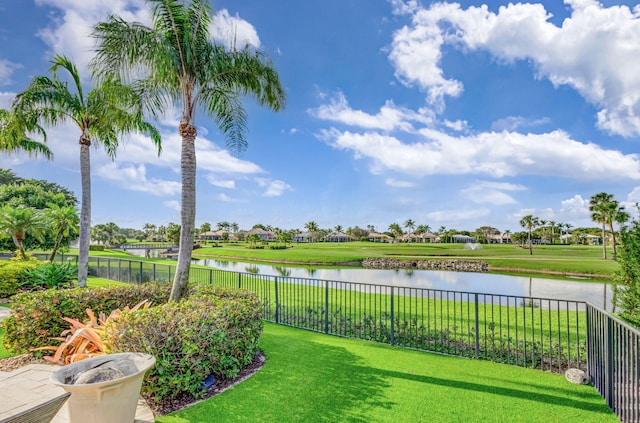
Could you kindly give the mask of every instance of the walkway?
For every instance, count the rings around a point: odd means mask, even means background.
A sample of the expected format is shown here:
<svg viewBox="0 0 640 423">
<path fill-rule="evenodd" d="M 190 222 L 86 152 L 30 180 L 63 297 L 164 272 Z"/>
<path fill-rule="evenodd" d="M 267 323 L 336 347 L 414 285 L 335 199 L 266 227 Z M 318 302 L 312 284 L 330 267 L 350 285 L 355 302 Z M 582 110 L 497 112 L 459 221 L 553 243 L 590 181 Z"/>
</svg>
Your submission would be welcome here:
<svg viewBox="0 0 640 423">
<path fill-rule="evenodd" d="M 0 372 L 0 420 L 37 405 L 64 393 L 63 389 L 50 382 L 50 375 L 60 367 L 48 364 L 31 364 L 9 372 Z M 139 398 L 135 423 L 154 423 L 154 415 L 144 400 Z M 67 407 L 66 403 L 51 422 L 54 423 L 69 423 Z M 0 320 L 9 315 L 9 309 L 0 306 Z"/>
</svg>

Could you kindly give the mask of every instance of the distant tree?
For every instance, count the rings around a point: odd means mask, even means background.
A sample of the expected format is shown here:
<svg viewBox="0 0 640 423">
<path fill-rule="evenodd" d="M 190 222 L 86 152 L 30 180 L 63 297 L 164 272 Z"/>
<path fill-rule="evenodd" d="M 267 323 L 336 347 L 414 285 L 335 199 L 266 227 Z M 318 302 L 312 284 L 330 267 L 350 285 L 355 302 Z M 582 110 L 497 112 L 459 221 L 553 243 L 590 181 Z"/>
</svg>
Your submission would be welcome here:
<svg viewBox="0 0 640 423">
<path fill-rule="evenodd" d="M 475 233 L 477 238 L 479 242 L 484 243 L 488 243 L 488 240 L 490 236 L 500 232 L 496 228 L 489 226 L 481 226 L 480 228 L 476 229 Z"/>
<path fill-rule="evenodd" d="M 612 194 L 601 192 L 591 197 L 589 209 L 591 213 L 592 220 L 602 225 L 603 253 L 603 258 L 606 259 L 606 239 L 605 226 L 609 226 L 610 231 L 612 235 L 612 244 L 614 260 L 616 256 L 616 239 L 613 224 L 616 223 L 624 224 L 628 220 L 630 216 L 618 202 L 614 199 Z"/>
<path fill-rule="evenodd" d="M 403 235 L 403 231 L 399 224 L 397 223 L 391 223 L 388 228 L 389 232 L 393 235 L 394 238 L 399 238 Z"/>
<path fill-rule="evenodd" d="M 239 224 L 236 222 L 232 222 L 230 227 L 232 230 L 234 234 L 238 232 L 239 228 Z"/>
<path fill-rule="evenodd" d="M 532 244 L 532 237 L 531 239 L 532 230 L 537 227 L 540 223 L 539 218 L 535 217 L 532 215 L 527 215 L 522 218 L 519 223 L 523 228 L 527 229 L 528 237 L 528 242 L 530 255 L 534 254 L 533 253 Z"/>
<path fill-rule="evenodd" d="M 260 240 L 260 238 L 258 234 L 257 234 L 254 233 L 247 236 L 246 239 L 251 245 L 255 247 L 256 245 Z"/>
<path fill-rule="evenodd" d="M 404 227 L 409 231 L 407 232 L 412 232 L 415 227 L 415 223 L 412 219 L 407 219 L 404 223 Z"/>
<path fill-rule="evenodd" d="M 145 223 L 143 226 L 142 230 L 145 236 L 144 239 L 147 239 L 152 240 L 155 235 L 157 231 L 157 227 L 155 224 L 149 223 Z"/>
<path fill-rule="evenodd" d="M 311 242 L 315 242 L 315 238 L 319 230 L 319 227 L 315 221 L 308 221 L 304 226 L 306 230 L 310 233 L 311 237 Z"/>
<path fill-rule="evenodd" d="M 285 231 L 283 230 L 278 233 L 277 237 L 278 241 L 282 242 L 285 246 L 289 243 L 289 245 L 292 241 L 293 235 L 291 231 Z"/>
<path fill-rule="evenodd" d="M 367 226 L 367 230 L 370 232 L 368 233 L 375 232 L 376 232 L 375 226 L 370 224 L 368 225 Z"/>
<path fill-rule="evenodd" d="M 49 259 L 50 262 L 53 262 L 64 238 L 68 238 L 77 235 L 79 232 L 79 217 L 77 211 L 74 207 L 66 206 L 62 207 L 56 204 L 49 204 L 49 208 L 44 210 L 45 216 L 50 230 L 53 234 L 55 239 L 55 243 Z"/>
<path fill-rule="evenodd" d="M 140 242 L 141 242 L 146 239 L 147 239 L 147 234 L 143 231 L 138 230 L 133 232 L 133 238 Z"/>
<path fill-rule="evenodd" d="M 210 232 L 212 228 L 211 229 L 211 224 L 207 222 L 205 222 L 201 225 L 200 229 L 200 233 Z"/>
<path fill-rule="evenodd" d="M 431 227 L 428 225 L 418 225 L 415 231 L 415 232 L 419 234 L 428 233 L 431 231 Z"/>
<path fill-rule="evenodd" d="M 181 229 L 180 225 L 176 224 L 177 223 L 170 222 L 167 226 L 165 232 L 167 240 L 173 244 L 178 244 L 180 240 L 180 235 Z"/>
<path fill-rule="evenodd" d="M 41 239 L 47 227 L 47 222 L 42 211 L 30 207 L 20 206 L 16 207 L 8 206 L 4 206 L 0 208 L 0 232 L 10 236 L 18 250 L 17 257 L 23 260 L 27 258 L 24 246 L 24 240 L 27 233 L 31 234 L 36 238 Z"/>
<path fill-rule="evenodd" d="M 343 228 L 341 225 L 336 225 L 334 229 L 336 233 L 337 232 L 342 232 Z"/>
</svg>

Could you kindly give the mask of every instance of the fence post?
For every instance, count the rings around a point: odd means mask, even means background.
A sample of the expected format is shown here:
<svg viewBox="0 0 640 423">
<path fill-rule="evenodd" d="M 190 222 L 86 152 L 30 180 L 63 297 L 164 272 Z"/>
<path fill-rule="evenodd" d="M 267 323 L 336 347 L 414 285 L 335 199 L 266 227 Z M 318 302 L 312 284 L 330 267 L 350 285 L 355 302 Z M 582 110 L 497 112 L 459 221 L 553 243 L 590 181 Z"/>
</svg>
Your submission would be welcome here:
<svg viewBox="0 0 640 423">
<path fill-rule="evenodd" d="M 392 285 L 391 290 L 391 294 L 390 298 L 391 302 L 390 307 L 390 317 L 391 321 L 390 338 L 390 343 L 392 346 L 395 345 L 394 334 L 394 288 Z"/>
<path fill-rule="evenodd" d="M 329 334 L 329 285 L 328 287 L 329 282 L 327 279 L 325 282 L 325 326 L 324 330 L 325 334 Z"/>
<path fill-rule="evenodd" d="M 275 292 L 275 323 L 279 325 L 279 302 L 278 283 L 278 278 L 276 277 L 274 278 Z"/>
<path fill-rule="evenodd" d="M 606 356 L 606 362 L 605 366 L 606 370 L 606 388 L 605 390 L 606 394 L 605 398 L 609 407 L 613 409 L 614 397 L 613 391 L 614 391 L 614 326 L 614 321 L 607 315 Z"/>
<path fill-rule="evenodd" d="M 209 269 L 209 285 L 212 285 L 213 283 L 213 270 L 211 269 Z"/>
<path fill-rule="evenodd" d="M 156 263 L 154 262 L 152 266 L 152 270 L 153 280 L 155 283 L 156 279 Z"/>
<path fill-rule="evenodd" d="M 241 287 L 241 274 L 242 273 L 238 272 L 238 289 L 242 288 Z M 276 300 L 277 298 L 277 289 L 276 291 Z"/>
<path fill-rule="evenodd" d="M 140 262 L 140 266 L 139 275 L 140 273 L 139 283 L 142 284 L 143 280 L 143 262 Z"/>
<path fill-rule="evenodd" d="M 479 321 L 479 306 L 478 293 L 475 293 L 474 296 L 475 321 L 475 355 L 476 359 L 480 359 L 480 344 Z"/>
<path fill-rule="evenodd" d="M 107 279 L 111 280 L 111 275 L 110 268 L 111 260 L 112 259 L 108 258 L 107 265 Z"/>
</svg>

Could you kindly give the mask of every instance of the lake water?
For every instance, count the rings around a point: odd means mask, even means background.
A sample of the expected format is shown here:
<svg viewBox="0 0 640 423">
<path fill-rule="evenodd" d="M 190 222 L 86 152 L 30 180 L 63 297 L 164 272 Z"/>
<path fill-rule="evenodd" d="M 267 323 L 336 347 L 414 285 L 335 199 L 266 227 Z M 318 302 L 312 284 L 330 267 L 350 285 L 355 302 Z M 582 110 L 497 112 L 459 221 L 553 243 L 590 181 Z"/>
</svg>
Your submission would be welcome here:
<svg viewBox="0 0 640 423">
<path fill-rule="evenodd" d="M 537 277 L 500 275 L 496 274 L 405 269 L 399 270 L 387 270 L 352 268 L 304 268 L 279 265 L 269 265 L 252 263 L 206 259 L 193 260 L 194 263 L 228 271 L 254 273 L 271 276 L 284 276 L 386 285 L 496 294 L 582 301 L 589 302 L 608 311 L 614 311 L 611 303 L 613 296 L 612 285 L 598 282 L 581 281 L 577 279 L 560 280 Z M 135 255 L 144 256 L 144 250 L 127 250 Z"/>
</svg>

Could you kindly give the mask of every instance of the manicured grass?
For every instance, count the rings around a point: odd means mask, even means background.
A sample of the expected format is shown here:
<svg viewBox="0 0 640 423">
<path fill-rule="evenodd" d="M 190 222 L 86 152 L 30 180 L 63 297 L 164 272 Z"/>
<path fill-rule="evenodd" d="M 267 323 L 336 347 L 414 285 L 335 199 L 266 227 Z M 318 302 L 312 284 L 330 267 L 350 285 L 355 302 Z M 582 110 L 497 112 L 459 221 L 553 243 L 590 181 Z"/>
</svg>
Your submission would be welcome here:
<svg viewBox="0 0 640 423">
<path fill-rule="evenodd" d="M 4 335 L 5 331 L 4 329 L 0 324 L 0 359 L 8 358 L 9 357 L 10 357 L 14 355 L 8 351 L 5 347 L 4 342 Z"/>
<path fill-rule="evenodd" d="M 174 423 L 222 421 L 227 422 L 438 422 L 495 422 L 499 421 L 530 422 L 550 421 L 559 422 L 615 422 L 619 421 L 593 387 L 570 385 L 562 375 L 480 361 L 442 356 L 324 335 L 270 324 L 266 324 L 261 346 L 267 358 L 265 366 L 254 376 L 222 394 L 170 415 L 157 418 L 157 422 Z"/>
<path fill-rule="evenodd" d="M 248 260 L 289 262 L 299 264 L 328 264 L 358 262 L 365 258 L 374 257 L 391 257 L 401 259 L 430 259 L 459 258 L 483 260 L 489 263 L 492 267 L 514 271 L 579 273 L 591 275 L 611 275 L 619 266 L 614 260 L 602 260 L 602 249 L 598 246 L 552 245 L 535 246 L 533 255 L 529 255 L 528 249 L 512 245 L 484 245 L 477 250 L 465 249 L 463 244 L 393 244 L 362 242 L 348 242 L 346 243 L 301 243 L 285 250 L 255 249 L 248 248 L 246 243 L 226 243 L 217 248 L 201 248 L 194 251 L 194 257 L 209 258 L 223 257 Z"/>
</svg>

